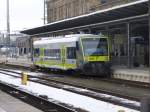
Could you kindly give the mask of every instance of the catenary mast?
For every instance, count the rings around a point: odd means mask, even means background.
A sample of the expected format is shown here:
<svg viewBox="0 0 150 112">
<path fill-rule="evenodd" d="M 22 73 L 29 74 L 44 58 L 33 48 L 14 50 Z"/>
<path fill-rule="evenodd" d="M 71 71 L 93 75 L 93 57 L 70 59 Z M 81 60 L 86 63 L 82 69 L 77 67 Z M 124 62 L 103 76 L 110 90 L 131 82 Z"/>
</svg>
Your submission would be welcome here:
<svg viewBox="0 0 150 112">
<path fill-rule="evenodd" d="M 7 0 L 7 46 L 10 47 L 10 23 L 9 10 L 9 0 Z"/>
</svg>

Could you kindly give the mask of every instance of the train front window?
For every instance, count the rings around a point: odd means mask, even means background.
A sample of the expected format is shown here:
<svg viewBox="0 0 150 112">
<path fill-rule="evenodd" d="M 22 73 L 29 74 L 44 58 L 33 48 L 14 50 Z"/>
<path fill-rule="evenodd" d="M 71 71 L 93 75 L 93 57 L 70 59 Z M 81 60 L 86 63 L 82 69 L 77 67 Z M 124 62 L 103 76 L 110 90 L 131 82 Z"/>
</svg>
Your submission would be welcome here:
<svg viewBox="0 0 150 112">
<path fill-rule="evenodd" d="M 103 56 L 108 55 L 108 46 L 107 39 L 105 38 L 87 38 L 82 40 L 84 55 L 87 56 L 98 56 L 102 55 Z"/>
</svg>

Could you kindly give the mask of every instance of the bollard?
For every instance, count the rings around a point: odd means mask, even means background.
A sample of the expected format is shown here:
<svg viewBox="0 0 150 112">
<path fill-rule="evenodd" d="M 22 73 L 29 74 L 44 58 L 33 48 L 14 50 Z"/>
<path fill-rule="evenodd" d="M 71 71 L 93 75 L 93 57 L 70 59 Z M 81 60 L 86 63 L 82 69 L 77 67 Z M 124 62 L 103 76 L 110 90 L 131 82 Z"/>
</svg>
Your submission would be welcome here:
<svg viewBox="0 0 150 112">
<path fill-rule="evenodd" d="M 23 72 L 21 74 L 21 81 L 22 85 L 27 85 L 27 81 L 28 77 L 27 73 Z"/>
<path fill-rule="evenodd" d="M 148 96 L 143 98 L 142 97 L 141 104 L 141 110 L 140 108 L 141 111 L 139 112 L 150 112 L 150 96 Z"/>
</svg>

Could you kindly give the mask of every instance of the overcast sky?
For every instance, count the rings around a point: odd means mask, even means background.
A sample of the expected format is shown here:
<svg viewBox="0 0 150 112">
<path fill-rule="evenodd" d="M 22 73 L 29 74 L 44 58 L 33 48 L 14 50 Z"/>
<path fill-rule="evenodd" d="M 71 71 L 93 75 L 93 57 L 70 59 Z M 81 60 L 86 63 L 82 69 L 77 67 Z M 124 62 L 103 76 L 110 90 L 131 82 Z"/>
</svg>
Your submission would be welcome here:
<svg viewBox="0 0 150 112">
<path fill-rule="evenodd" d="M 26 28 L 31 28 L 41 25 L 43 25 L 43 1 L 45 0 L 9 0 L 10 2 L 10 29 L 11 31 L 22 30 Z M 6 15 L 6 1 L 8 0 L 0 0 L 0 31 L 5 31 L 6 29 L 7 22 Z"/>
</svg>

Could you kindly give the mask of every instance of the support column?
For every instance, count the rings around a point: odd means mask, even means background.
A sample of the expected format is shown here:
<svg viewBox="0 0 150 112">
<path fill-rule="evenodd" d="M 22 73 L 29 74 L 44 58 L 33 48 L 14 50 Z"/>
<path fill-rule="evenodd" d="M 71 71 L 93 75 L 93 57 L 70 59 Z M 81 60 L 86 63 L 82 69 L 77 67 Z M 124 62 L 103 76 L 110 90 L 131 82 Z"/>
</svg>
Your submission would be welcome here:
<svg viewBox="0 0 150 112">
<path fill-rule="evenodd" d="M 149 1 L 149 68 L 150 66 L 150 0 Z"/>
<path fill-rule="evenodd" d="M 130 67 L 131 69 L 131 56 L 130 49 L 131 45 L 130 34 L 130 24 L 128 23 L 126 23 L 127 31 L 128 44 L 128 64 L 127 64 L 129 69 Z"/>
<path fill-rule="evenodd" d="M 30 37 L 30 51 L 31 57 L 31 61 L 33 61 L 34 51 L 33 45 L 33 41 L 34 37 Z"/>
<path fill-rule="evenodd" d="M 24 45 L 22 48 L 22 54 L 24 57 Z"/>
</svg>

